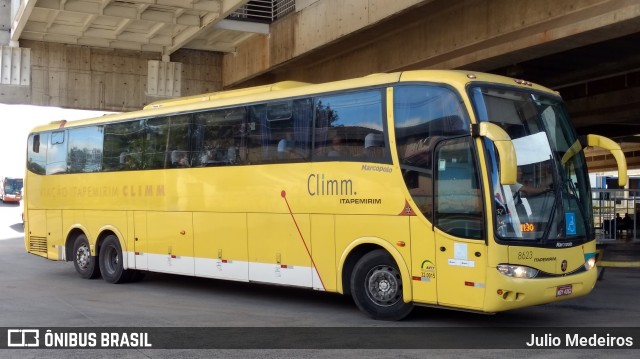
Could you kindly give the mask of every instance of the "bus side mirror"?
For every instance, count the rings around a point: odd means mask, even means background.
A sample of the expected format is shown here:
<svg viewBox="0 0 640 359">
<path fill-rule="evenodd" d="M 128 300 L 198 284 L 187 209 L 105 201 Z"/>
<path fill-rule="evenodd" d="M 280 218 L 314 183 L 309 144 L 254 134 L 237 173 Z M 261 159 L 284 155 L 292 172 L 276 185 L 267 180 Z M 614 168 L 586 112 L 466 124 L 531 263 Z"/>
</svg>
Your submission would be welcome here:
<svg viewBox="0 0 640 359">
<path fill-rule="evenodd" d="M 618 169 L 618 181 L 620 187 L 625 187 L 628 180 L 626 159 L 625 159 L 624 154 L 619 145 L 611 139 L 598 135 L 589 134 L 585 136 L 580 136 L 576 142 L 569 148 L 562 158 L 562 165 L 564 166 L 572 157 L 583 149 L 589 146 L 598 147 L 608 150 L 614 157 L 616 161 Z"/>
<path fill-rule="evenodd" d="M 472 126 L 472 132 L 474 137 L 485 137 L 492 141 L 499 154 L 500 160 L 500 183 L 503 185 L 511 185 L 516 183 L 517 177 L 517 161 L 516 152 L 510 137 L 502 128 L 495 124 L 488 122 L 483 122 Z"/>
</svg>

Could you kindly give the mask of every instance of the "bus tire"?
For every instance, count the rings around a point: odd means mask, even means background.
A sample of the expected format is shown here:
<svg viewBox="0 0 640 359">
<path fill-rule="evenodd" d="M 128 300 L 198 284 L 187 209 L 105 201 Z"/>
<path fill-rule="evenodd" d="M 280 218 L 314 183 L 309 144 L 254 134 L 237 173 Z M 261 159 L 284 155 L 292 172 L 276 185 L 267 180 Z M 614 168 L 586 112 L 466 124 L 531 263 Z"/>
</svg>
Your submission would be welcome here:
<svg viewBox="0 0 640 359">
<path fill-rule="evenodd" d="M 90 247 L 87 237 L 83 234 L 79 234 L 76 238 L 73 245 L 73 262 L 76 270 L 82 278 L 89 279 L 94 279 L 100 276 L 100 269 L 97 263 L 97 256 L 91 256 Z"/>
<path fill-rule="evenodd" d="M 131 271 L 125 270 L 123 266 L 123 256 L 120 244 L 118 238 L 114 235 L 108 235 L 103 242 L 100 248 L 99 257 L 99 264 L 103 279 L 107 282 L 117 284 L 126 282 L 130 279 Z"/>
<path fill-rule="evenodd" d="M 381 320 L 400 320 L 407 316 L 413 309 L 412 303 L 405 303 L 403 299 L 402 290 L 403 285 L 400 271 L 392 257 L 384 249 L 378 249 L 368 253 L 358 260 L 351 275 L 351 290 L 354 301 L 359 309 L 374 319 Z"/>
</svg>

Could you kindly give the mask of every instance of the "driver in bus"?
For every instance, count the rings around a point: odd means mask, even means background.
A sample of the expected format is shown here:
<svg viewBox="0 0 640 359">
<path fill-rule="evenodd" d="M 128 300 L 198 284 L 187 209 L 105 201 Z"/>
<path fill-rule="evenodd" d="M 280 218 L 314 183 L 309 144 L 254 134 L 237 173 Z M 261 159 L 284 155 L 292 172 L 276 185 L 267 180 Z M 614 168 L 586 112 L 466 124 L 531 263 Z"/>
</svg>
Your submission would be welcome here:
<svg viewBox="0 0 640 359">
<path fill-rule="evenodd" d="M 518 166 L 517 171 L 517 179 L 515 184 L 511 186 L 512 193 L 515 195 L 521 193 L 528 197 L 533 196 L 547 192 L 551 190 L 551 186 L 547 186 L 537 187 L 530 185 L 530 179 L 525 178 L 522 168 Z"/>
</svg>

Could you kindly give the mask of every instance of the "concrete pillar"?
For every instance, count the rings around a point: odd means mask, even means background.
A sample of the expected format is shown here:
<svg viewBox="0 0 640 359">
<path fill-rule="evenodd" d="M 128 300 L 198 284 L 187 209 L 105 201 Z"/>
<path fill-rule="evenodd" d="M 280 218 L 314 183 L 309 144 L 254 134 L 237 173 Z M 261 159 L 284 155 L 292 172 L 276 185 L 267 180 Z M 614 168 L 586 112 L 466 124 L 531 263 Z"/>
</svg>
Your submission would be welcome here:
<svg viewBox="0 0 640 359">
<path fill-rule="evenodd" d="M 12 10 L 11 12 L 12 0 L 0 0 L 0 46 L 10 46 L 11 22 L 11 18 Z"/>
<path fill-rule="evenodd" d="M 22 40 L 20 52 L 28 50 L 30 57 L 30 84 L 21 82 L 18 86 L 13 85 L 13 77 L 8 77 L 9 84 L 0 83 L 0 103 L 15 104 L 27 104 L 91 110 L 122 111 L 130 111 L 139 109 L 161 97 L 188 96 L 221 90 L 222 77 L 221 70 L 222 54 L 184 49 L 176 51 L 165 65 L 172 65 L 171 76 L 158 77 L 152 84 L 164 86 L 161 92 L 159 86 L 152 94 L 147 91 L 149 86 L 148 71 L 150 61 L 161 63 L 160 53 L 94 48 L 83 46 Z M 18 53 L 12 48 L 4 52 L 13 54 Z"/>
</svg>

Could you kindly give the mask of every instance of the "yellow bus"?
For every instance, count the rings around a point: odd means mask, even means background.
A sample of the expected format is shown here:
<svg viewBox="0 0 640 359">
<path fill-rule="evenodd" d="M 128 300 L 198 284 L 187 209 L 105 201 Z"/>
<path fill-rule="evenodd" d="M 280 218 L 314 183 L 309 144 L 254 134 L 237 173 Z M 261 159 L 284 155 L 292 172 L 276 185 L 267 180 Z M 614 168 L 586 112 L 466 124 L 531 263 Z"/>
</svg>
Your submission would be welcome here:
<svg viewBox="0 0 640 359">
<path fill-rule="evenodd" d="M 583 296 L 590 292 L 596 280 L 594 231 L 589 177 L 582 148 L 595 145 L 609 149 L 617 159 L 620 182 L 626 181 L 626 163 L 619 146 L 600 136 L 577 137 L 559 94 L 530 82 L 486 74 L 458 71 L 409 71 L 321 84 L 290 82 L 156 102 L 139 111 L 71 122 L 59 121 L 35 128 L 29 135 L 27 152 L 25 245 L 28 252 L 53 260 L 72 261 L 80 276 L 118 283 L 139 279 L 145 271 L 302 287 L 351 295 L 360 310 L 376 319 L 397 320 L 406 316 L 416 304 L 482 312 L 495 312 Z"/>
</svg>

